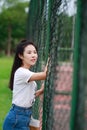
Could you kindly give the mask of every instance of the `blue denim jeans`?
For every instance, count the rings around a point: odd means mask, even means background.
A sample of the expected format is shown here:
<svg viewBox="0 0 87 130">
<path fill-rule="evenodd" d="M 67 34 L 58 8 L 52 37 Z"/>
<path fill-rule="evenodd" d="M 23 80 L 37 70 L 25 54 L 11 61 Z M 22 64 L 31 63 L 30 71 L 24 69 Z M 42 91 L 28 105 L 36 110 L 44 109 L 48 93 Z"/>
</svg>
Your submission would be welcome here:
<svg viewBox="0 0 87 130">
<path fill-rule="evenodd" d="M 12 105 L 12 107 L 6 117 L 3 124 L 3 130 L 29 130 L 29 124 L 32 112 L 32 108 L 24 108 L 14 105 Z"/>
</svg>

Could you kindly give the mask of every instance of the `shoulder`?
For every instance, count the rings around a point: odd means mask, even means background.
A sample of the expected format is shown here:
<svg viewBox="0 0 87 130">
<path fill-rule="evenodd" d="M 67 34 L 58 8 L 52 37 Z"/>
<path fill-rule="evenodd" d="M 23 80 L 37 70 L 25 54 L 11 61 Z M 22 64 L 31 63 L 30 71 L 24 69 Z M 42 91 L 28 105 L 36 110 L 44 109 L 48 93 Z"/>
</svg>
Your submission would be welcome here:
<svg viewBox="0 0 87 130">
<path fill-rule="evenodd" d="M 15 73 L 35 73 L 33 72 L 28 69 L 21 67 L 17 69 Z"/>
<path fill-rule="evenodd" d="M 16 70 L 15 75 L 22 75 L 20 76 L 25 75 L 31 75 L 35 73 L 33 72 L 28 69 L 21 67 Z"/>
</svg>

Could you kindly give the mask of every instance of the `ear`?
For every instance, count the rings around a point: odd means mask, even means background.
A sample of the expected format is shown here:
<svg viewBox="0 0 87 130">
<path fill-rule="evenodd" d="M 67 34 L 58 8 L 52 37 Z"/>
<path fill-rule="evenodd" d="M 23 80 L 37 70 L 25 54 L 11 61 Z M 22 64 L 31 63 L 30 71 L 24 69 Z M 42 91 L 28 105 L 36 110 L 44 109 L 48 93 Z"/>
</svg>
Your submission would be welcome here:
<svg viewBox="0 0 87 130">
<path fill-rule="evenodd" d="M 17 56 L 21 59 L 23 59 L 23 56 L 20 54 Z"/>
</svg>

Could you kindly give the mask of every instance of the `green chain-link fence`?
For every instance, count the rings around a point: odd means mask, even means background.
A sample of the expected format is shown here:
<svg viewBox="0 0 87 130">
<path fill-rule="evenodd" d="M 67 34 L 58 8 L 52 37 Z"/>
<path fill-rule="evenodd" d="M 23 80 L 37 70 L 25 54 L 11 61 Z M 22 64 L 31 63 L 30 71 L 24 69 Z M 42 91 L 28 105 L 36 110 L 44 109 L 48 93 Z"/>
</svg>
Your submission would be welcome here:
<svg viewBox="0 0 87 130">
<path fill-rule="evenodd" d="M 83 22 L 84 31 L 83 28 L 81 31 L 81 18 L 85 19 L 87 11 L 85 11 L 87 7 L 87 3 L 86 0 L 73 0 L 31 0 L 30 2 L 28 19 L 27 32 L 27 38 L 33 41 L 37 45 L 39 58 L 37 63 L 34 69 L 36 71 L 41 71 L 46 63 L 48 57 L 50 57 L 50 59 L 48 67 L 48 75 L 45 84 L 44 96 L 42 96 L 38 99 L 37 100 L 34 106 L 34 112 L 33 117 L 38 118 L 42 121 L 40 129 L 45 130 L 86 130 L 87 128 L 86 109 L 87 111 L 86 102 L 87 93 L 86 86 L 86 74 L 85 72 L 86 68 L 86 64 L 85 62 L 86 58 L 85 54 L 86 54 L 86 33 L 86 22 Z M 38 84 L 38 88 L 39 88 L 41 84 L 39 81 Z M 84 61 L 85 65 L 83 67 L 83 63 Z M 83 48 L 83 43 L 85 43 Z M 83 10 L 83 15 L 82 13 Z"/>
</svg>

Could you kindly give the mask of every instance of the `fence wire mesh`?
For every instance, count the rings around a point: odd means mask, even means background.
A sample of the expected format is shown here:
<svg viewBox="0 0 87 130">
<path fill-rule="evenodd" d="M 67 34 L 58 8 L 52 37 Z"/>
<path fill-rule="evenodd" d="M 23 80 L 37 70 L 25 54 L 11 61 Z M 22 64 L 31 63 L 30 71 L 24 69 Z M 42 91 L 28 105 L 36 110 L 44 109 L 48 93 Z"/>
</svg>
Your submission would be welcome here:
<svg viewBox="0 0 87 130">
<path fill-rule="evenodd" d="M 70 11 L 72 2 L 71 0 L 31 0 L 30 3 L 28 20 L 27 33 L 27 38 L 35 42 L 38 48 L 39 53 L 38 51 L 39 58 L 37 63 L 35 67 L 35 71 L 40 71 L 42 70 L 44 65 L 46 64 L 47 59 L 48 55 L 50 58 L 48 66 L 48 75 L 45 84 L 44 97 L 43 95 L 38 99 L 37 100 L 34 106 L 34 112 L 33 116 L 40 119 L 41 121 L 41 125 L 40 129 L 45 130 L 69 130 L 70 128 L 70 122 L 71 102 L 72 98 L 71 94 L 72 90 L 73 70 L 73 60 L 74 40 L 74 28 L 76 12 L 75 13 L 76 5 L 76 0 L 73 3 L 73 8 L 74 12 L 73 13 Z M 41 84 L 39 81 L 38 84 L 38 88 L 39 88 Z"/>
</svg>

